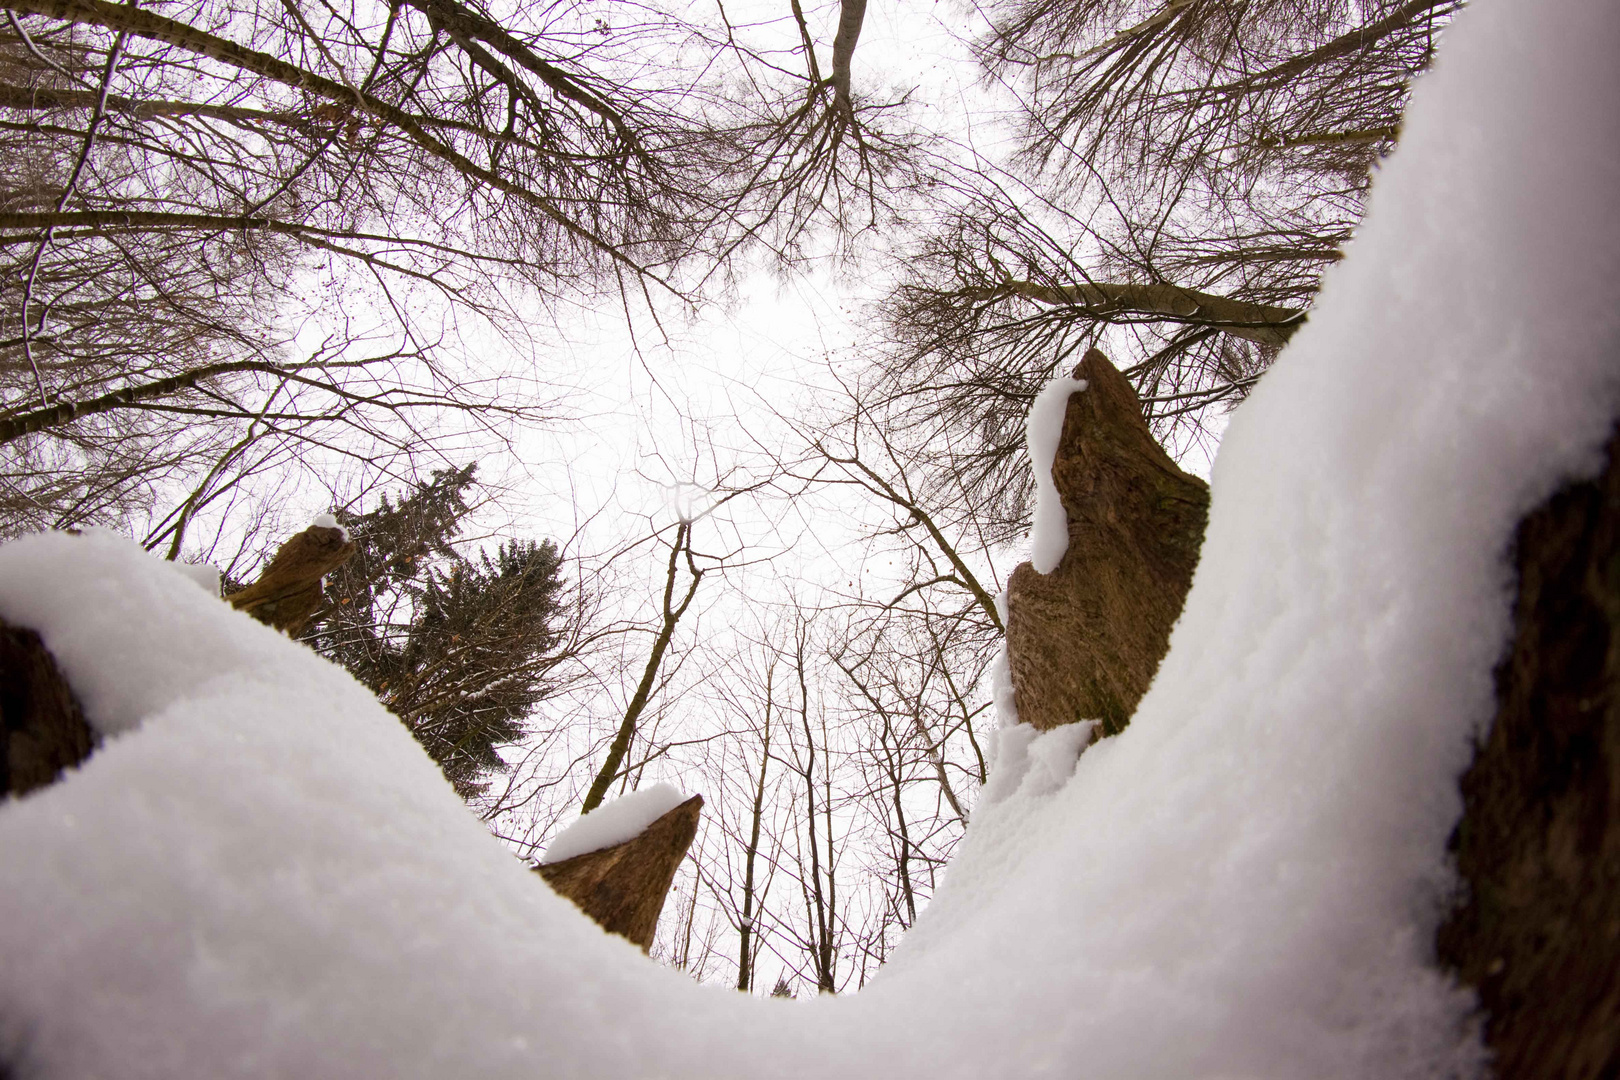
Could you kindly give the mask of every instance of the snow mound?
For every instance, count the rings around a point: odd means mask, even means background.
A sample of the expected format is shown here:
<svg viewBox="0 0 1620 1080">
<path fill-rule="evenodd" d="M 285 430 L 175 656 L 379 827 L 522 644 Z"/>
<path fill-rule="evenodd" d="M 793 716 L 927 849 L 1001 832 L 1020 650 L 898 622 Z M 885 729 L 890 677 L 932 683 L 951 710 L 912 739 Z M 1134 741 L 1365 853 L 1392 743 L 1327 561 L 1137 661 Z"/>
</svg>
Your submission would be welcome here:
<svg viewBox="0 0 1620 1080">
<path fill-rule="evenodd" d="M 1016 696 L 1012 681 L 1009 655 L 1004 642 L 992 659 L 989 671 L 991 697 L 998 729 L 1009 728 L 1019 723 L 1016 706 Z"/>
<path fill-rule="evenodd" d="M 216 597 L 220 596 L 222 572 L 217 567 L 208 563 L 194 564 L 174 562 L 174 567 L 211 595 Z"/>
<path fill-rule="evenodd" d="M 1471 997 L 1433 967 L 1432 936 L 1449 884 L 1444 842 L 1461 808 L 1455 782 L 1493 708 L 1492 668 L 1511 629 L 1506 555 L 1517 520 L 1566 480 L 1592 472 L 1620 404 L 1620 84 L 1620 6 L 1606 0 L 1493 1 L 1463 11 L 1415 94 L 1400 147 L 1380 172 L 1363 226 L 1291 346 L 1234 416 L 1212 473 L 1212 508 L 1202 559 L 1167 656 L 1127 731 L 1086 749 L 1028 739 L 1016 787 L 974 817 L 948 880 L 881 975 L 858 996 L 790 1005 L 697 987 L 597 928 L 490 838 L 395 719 L 346 674 L 198 589 L 130 543 L 99 535 L 31 537 L 0 548 L 0 617 L 41 631 L 107 741 L 64 782 L 0 807 L 0 1061 L 11 1075 L 49 1078 L 774 1076 L 1205 1078 L 1404 1080 L 1477 1077 L 1485 1069 Z"/>
<path fill-rule="evenodd" d="M 1061 789 L 1072 776 L 1078 760 L 1091 738 L 1096 725 L 1095 721 L 1082 721 L 1044 732 L 1023 723 L 998 729 L 993 752 L 994 764 L 975 811 L 975 817 L 1015 794 L 1037 797 L 1049 795 Z"/>
<path fill-rule="evenodd" d="M 591 812 L 583 815 L 554 838 L 540 861 L 545 865 L 616 845 L 637 836 L 656 820 L 689 798 L 669 783 L 659 783 L 635 791 L 613 801 L 604 803 Z"/>
</svg>

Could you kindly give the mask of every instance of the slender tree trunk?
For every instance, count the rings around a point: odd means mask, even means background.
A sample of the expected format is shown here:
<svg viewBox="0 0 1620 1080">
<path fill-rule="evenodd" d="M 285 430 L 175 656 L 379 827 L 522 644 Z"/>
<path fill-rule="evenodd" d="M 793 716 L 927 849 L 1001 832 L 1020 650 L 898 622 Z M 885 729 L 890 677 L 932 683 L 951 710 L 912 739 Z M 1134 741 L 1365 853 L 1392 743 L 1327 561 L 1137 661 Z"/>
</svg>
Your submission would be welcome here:
<svg viewBox="0 0 1620 1080">
<path fill-rule="evenodd" d="M 662 624 L 639 684 L 628 706 L 608 753 L 587 794 L 582 807 L 582 814 L 591 812 L 601 804 L 627 753 L 636 730 L 636 726 L 652 695 L 663 659 L 678 623 L 690 605 L 704 572 L 696 568 L 691 555 L 691 523 L 681 522 L 670 552 L 663 601 Z M 690 580 L 684 596 L 677 606 L 673 599 L 683 550 L 686 556 Z"/>
<path fill-rule="evenodd" d="M 695 917 L 696 899 L 699 880 L 695 878 L 683 917 L 682 939 L 680 951 L 675 966 L 680 970 L 688 970 L 690 965 L 692 930 Z"/>
<path fill-rule="evenodd" d="M 822 722 L 823 772 L 823 790 L 822 810 L 824 814 L 827 863 L 825 874 L 826 880 L 826 903 L 822 915 L 822 951 L 820 991 L 831 994 L 836 992 L 835 968 L 837 959 L 835 945 L 837 913 L 836 896 L 837 889 L 832 812 L 832 773 L 830 761 L 827 760 L 828 742 L 824 715 Z"/>
<path fill-rule="evenodd" d="M 910 841 L 903 800 L 904 780 L 903 771 L 904 767 L 899 755 L 898 738 L 893 753 L 886 751 L 889 776 L 900 844 L 897 859 L 897 868 L 907 916 L 902 926 L 907 929 L 915 922 L 916 916 L 915 896 L 910 873 Z M 885 715 L 885 735 L 893 734 Z M 950 791 L 947 784 L 945 790 Z"/>
<path fill-rule="evenodd" d="M 806 743 L 806 755 L 801 774 L 805 782 L 806 821 L 810 858 L 810 880 L 805 892 L 809 915 L 812 961 L 816 974 L 818 991 L 830 993 L 836 991 L 831 944 L 832 923 L 829 913 L 829 900 L 823 884 L 820 856 L 815 775 L 816 739 L 809 720 L 808 692 L 805 672 L 806 628 L 801 620 L 796 627 L 795 669 L 800 695 L 800 716 Z"/>
<path fill-rule="evenodd" d="M 755 866 L 761 833 L 763 809 L 770 749 L 770 732 L 774 667 L 766 672 L 766 701 L 759 773 L 757 778 L 752 809 L 751 830 L 745 856 L 744 892 L 739 931 L 739 971 L 737 989 L 744 992 L 751 991 L 754 972 L 753 965 L 755 902 Z"/>
</svg>

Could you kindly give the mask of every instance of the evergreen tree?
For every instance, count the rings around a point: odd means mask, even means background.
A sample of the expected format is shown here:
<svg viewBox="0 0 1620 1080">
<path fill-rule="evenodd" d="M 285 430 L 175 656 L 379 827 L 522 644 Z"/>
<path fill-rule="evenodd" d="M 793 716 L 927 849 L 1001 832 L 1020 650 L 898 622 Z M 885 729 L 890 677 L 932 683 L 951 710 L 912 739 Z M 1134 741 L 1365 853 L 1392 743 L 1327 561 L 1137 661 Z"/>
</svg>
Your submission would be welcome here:
<svg viewBox="0 0 1620 1080">
<path fill-rule="evenodd" d="M 483 791 L 482 776 L 505 768 L 498 748 L 519 740 L 525 732 L 524 719 L 546 694 L 565 607 L 560 576 L 561 558 L 555 543 L 514 540 L 469 560 L 450 546 L 470 508 L 467 498 L 475 467 L 441 471 L 396 502 L 386 497 L 369 513 L 338 513 L 360 550 L 328 580 L 329 609 L 309 640 L 314 649 L 348 669 L 398 715 L 465 799 Z"/>
</svg>

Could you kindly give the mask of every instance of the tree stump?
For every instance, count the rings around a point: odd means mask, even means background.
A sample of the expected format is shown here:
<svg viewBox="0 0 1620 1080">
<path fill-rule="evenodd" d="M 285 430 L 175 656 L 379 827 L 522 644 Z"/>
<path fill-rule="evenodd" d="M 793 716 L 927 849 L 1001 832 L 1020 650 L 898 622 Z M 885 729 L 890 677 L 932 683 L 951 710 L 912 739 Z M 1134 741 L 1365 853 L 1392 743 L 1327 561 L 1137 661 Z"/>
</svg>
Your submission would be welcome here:
<svg viewBox="0 0 1620 1080">
<path fill-rule="evenodd" d="M 1567 486 L 1522 522 L 1515 537 L 1518 585 L 1513 646 L 1496 671 L 1498 714 L 1461 785 L 1466 810 L 1451 843 L 1468 894 L 1436 936 L 1439 957 L 1477 991 L 1486 1014 L 1486 1037 L 1500 1078 L 1577 1080 L 1620 1076 L 1620 435 L 1619 431 L 1609 442 L 1607 470 L 1594 481 Z"/>
<path fill-rule="evenodd" d="M 1097 349 L 1091 349 L 1074 371 L 1074 378 L 1087 380 L 1087 389 L 1070 396 L 1052 473 L 1068 519 L 1069 547 L 1053 573 L 1042 575 L 1026 562 L 1015 569 L 1008 583 L 1007 651 L 1019 720 L 1043 730 L 1082 720 L 1099 720 L 1103 735 L 1122 731 L 1154 676 L 1193 578 L 1207 519 L 1210 490 L 1203 481 L 1180 470 L 1150 434 L 1135 388 Z"/>
<path fill-rule="evenodd" d="M 703 805 L 702 796 L 693 796 L 659 817 L 636 837 L 616 845 L 534 868 L 560 894 L 569 899 L 607 931 L 625 937 L 645 951 L 649 951 L 665 899 L 677 869 L 694 838 Z"/>
<path fill-rule="evenodd" d="M 96 741 L 78 702 L 37 632 L 0 622 L 0 796 L 21 795 L 54 782 L 65 769 L 79 764 L 91 753 Z"/>
<path fill-rule="evenodd" d="M 227 596 L 226 600 L 235 608 L 292 636 L 297 636 L 325 603 L 322 576 L 344 563 L 357 549 L 357 545 L 348 539 L 343 529 L 334 527 L 312 526 L 292 537 L 281 546 L 257 581 Z"/>
</svg>

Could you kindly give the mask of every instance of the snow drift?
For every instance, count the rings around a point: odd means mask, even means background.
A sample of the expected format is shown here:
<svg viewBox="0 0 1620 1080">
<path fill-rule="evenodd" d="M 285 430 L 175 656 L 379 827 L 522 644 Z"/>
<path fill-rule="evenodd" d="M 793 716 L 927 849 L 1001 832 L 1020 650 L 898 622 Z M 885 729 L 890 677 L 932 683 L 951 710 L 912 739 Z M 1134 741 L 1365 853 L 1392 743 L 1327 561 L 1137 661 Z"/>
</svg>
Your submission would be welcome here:
<svg viewBox="0 0 1620 1080">
<path fill-rule="evenodd" d="M 515 1076 L 1408 1077 L 1475 1074 L 1482 1063 L 1468 997 L 1431 966 L 1430 940 L 1448 884 L 1443 845 L 1460 807 L 1454 784 L 1492 707 L 1491 668 L 1509 629 L 1504 555 L 1515 521 L 1565 479 L 1592 469 L 1620 402 L 1620 64 L 1620 8 L 1607 0 L 1481 1 L 1447 33 L 1436 70 L 1418 86 L 1401 147 L 1381 173 L 1361 232 L 1292 345 L 1233 420 L 1212 474 L 1213 504 L 1202 563 L 1166 660 L 1129 729 L 1070 762 L 1072 746 L 1028 743 L 1002 764 L 1033 771 L 1004 781 L 976 817 L 950 879 L 883 975 L 858 997 L 794 1005 L 694 986 L 598 931 L 483 832 L 394 719 L 344 674 L 223 604 L 129 545 L 105 536 L 29 538 L 0 549 L 0 616 L 40 630 L 108 741 L 78 773 L 0 813 L 0 1056 L 19 1077 Z"/>
</svg>

